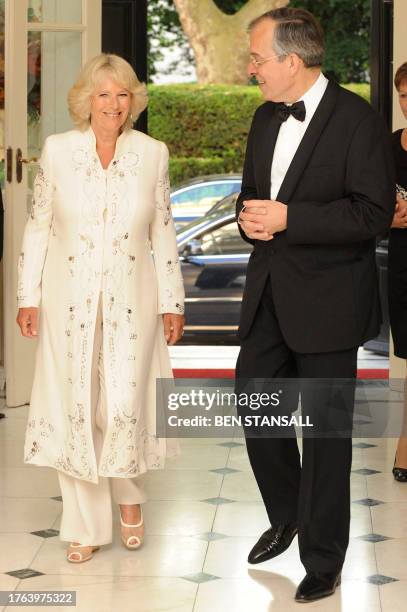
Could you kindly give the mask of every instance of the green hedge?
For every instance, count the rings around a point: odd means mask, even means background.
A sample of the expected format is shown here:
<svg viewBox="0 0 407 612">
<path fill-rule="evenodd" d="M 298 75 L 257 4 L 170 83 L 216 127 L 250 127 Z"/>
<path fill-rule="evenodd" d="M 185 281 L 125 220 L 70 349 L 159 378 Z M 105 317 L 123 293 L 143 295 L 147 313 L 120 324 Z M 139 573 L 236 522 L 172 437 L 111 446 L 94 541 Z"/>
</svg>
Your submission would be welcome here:
<svg viewBox="0 0 407 612">
<path fill-rule="evenodd" d="M 344 84 L 343 87 L 357 94 L 363 98 L 370 103 L 371 94 L 370 89 L 370 85 L 366 83 L 352 83 L 348 84 Z"/>
<path fill-rule="evenodd" d="M 149 134 L 155 138 L 165 141 L 170 151 L 170 184 L 175 185 L 189 178 L 205 174 L 241 172 L 242 168 L 248 131 L 254 111 L 263 101 L 258 87 L 248 86 L 177 84 L 175 85 L 149 85 L 149 107 L 148 116 Z M 370 87 L 366 84 L 351 84 L 344 86 L 368 100 L 370 96 Z"/>
</svg>

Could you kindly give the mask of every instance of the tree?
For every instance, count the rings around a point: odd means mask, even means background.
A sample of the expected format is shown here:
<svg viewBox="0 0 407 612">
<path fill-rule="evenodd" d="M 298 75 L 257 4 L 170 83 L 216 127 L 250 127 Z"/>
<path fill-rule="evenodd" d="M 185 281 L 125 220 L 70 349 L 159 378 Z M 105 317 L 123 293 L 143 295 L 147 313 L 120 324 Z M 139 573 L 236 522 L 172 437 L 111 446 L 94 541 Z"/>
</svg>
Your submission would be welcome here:
<svg viewBox="0 0 407 612">
<path fill-rule="evenodd" d="M 369 59 L 370 7 L 371 0 L 291 0 L 290 5 L 308 9 L 318 18 L 325 31 L 327 51 L 323 69 L 325 73 L 341 82 L 364 82 L 368 81 Z M 178 13 L 174 5 L 174 0 L 148 0 L 150 40 L 155 41 L 155 45 L 150 45 L 149 58 L 149 75 L 154 77 L 157 60 L 161 59 L 167 49 L 171 50 L 175 48 L 180 51 L 181 60 L 169 67 L 170 72 L 176 71 L 182 74 L 183 67 L 194 62 L 193 54 L 187 38 L 181 26 Z M 216 7 L 228 16 L 235 14 L 246 4 L 246 0 L 215 0 Z M 245 27 L 243 26 L 237 43 L 241 46 Z M 271 2 L 267 2 L 266 10 L 270 10 Z M 223 78 L 222 73 L 222 82 L 231 82 Z M 256 13 L 262 13 L 263 8 Z M 200 0 L 195 0 L 198 5 Z"/>
<path fill-rule="evenodd" d="M 158 63 L 167 58 L 169 54 L 174 54 L 174 59 L 167 63 L 163 74 L 173 74 L 176 69 L 178 77 L 189 73 L 191 68 L 195 64 L 193 51 L 183 30 L 173 0 L 148 0 L 148 65 L 148 75 L 150 83 L 158 72 L 164 69 L 158 70 Z M 246 0 L 215 0 L 217 7 L 226 14 L 233 15 L 245 4 Z"/>
<path fill-rule="evenodd" d="M 359 83 L 368 81 L 370 46 L 370 30 L 371 0 L 290 0 L 290 6 L 304 8 L 313 13 L 319 20 L 325 32 L 326 52 L 323 69 L 325 74 L 342 83 Z"/>
<path fill-rule="evenodd" d="M 170 74 L 176 70 L 178 75 L 183 75 L 194 62 L 193 52 L 189 44 L 187 36 L 184 34 L 173 0 L 148 0 L 147 26 L 148 30 L 148 80 L 151 82 L 157 73 L 157 66 L 164 58 L 167 52 L 177 51 L 176 56 L 176 60 L 168 64 L 166 72 Z"/>
<path fill-rule="evenodd" d="M 289 0 L 248 0 L 235 14 L 228 14 L 222 11 L 213 0 L 174 0 L 183 29 L 187 36 L 194 52 L 198 81 L 204 84 L 214 83 L 237 84 L 247 83 L 247 76 L 246 71 L 248 51 L 248 46 L 244 34 L 251 20 L 270 9 L 286 6 Z"/>
</svg>

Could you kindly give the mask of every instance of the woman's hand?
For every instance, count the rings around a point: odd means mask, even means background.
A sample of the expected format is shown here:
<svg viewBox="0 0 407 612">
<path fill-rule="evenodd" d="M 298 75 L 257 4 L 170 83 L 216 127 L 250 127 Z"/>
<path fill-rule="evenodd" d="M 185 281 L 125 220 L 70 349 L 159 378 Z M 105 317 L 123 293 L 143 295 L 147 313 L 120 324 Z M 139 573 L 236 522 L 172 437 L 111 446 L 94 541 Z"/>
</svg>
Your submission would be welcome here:
<svg viewBox="0 0 407 612">
<path fill-rule="evenodd" d="M 29 338 L 33 338 L 37 337 L 38 331 L 38 315 L 39 307 L 25 307 L 19 309 L 18 314 L 16 320 L 20 328 L 21 332 L 23 336 Z"/>
<path fill-rule="evenodd" d="M 184 315 L 169 313 L 163 314 L 164 329 L 164 333 L 166 341 L 168 345 L 173 345 L 182 337 L 183 333 L 184 324 L 185 320 Z"/>
<path fill-rule="evenodd" d="M 403 199 L 400 195 L 397 195 L 397 201 L 396 205 L 395 212 L 391 226 L 391 228 L 407 228 L 407 201 Z"/>
</svg>

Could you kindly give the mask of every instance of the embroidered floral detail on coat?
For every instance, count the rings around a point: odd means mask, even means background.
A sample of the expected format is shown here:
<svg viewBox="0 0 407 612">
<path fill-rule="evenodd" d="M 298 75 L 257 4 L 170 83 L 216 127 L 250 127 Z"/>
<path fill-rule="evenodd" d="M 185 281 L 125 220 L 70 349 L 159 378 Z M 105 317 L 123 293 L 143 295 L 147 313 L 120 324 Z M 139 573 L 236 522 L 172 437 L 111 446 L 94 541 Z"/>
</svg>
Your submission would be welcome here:
<svg viewBox="0 0 407 612">
<path fill-rule="evenodd" d="M 166 227 L 170 221 L 172 217 L 171 209 L 170 196 L 170 187 L 169 176 L 167 173 L 163 178 L 159 179 L 158 184 L 158 190 L 160 194 L 160 198 L 156 201 L 156 208 L 163 212 L 163 222 Z"/>
<path fill-rule="evenodd" d="M 42 448 L 42 444 L 43 440 L 49 437 L 54 431 L 54 427 L 45 419 L 42 416 L 40 419 L 32 418 L 28 421 L 27 425 L 26 436 L 27 434 L 26 448 L 29 447 L 29 450 L 25 457 L 25 461 L 32 459 Z"/>
<path fill-rule="evenodd" d="M 164 312 L 183 312 L 184 294 L 169 197 L 168 158 L 163 145 L 139 133 L 132 133 L 118 142 L 117 155 L 105 173 L 96 152 L 93 139 L 73 131 L 65 135 L 53 136 L 36 183 L 35 204 L 19 259 L 19 289 L 23 300 L 34 297 L 40 308 L 42 340 L 38 338 L 40 354 L 31 405 L 33 417 L 27 432 L 26 460 L 43 465 L 49 465 L 75 477 L 96 482 L 98 475 L 129 477 L 163 466 L 170 443 L 155 436 L 155 402 L 153 393 L 156 377 L 171 376 L 171 367 L 159 317 Z M 95 323 L 100 298 L 103 312 L 101 334 L 103 363 L 104 397 L 107 419 L 100 459 L 97 465 L 91 432 L 92 370 L 94 355 Z M 44 391 L 43 379 L 49 381 Z M 54 199 L 54 181 L 57 195 Z"/>
</svg>

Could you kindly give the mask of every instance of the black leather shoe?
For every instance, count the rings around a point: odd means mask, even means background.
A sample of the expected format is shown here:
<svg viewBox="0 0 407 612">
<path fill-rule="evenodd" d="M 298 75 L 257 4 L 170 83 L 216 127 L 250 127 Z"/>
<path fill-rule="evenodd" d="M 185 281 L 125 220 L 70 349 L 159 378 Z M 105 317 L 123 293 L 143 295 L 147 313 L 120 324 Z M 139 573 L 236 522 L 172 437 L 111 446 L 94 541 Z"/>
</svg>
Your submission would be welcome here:
<svg viewBox="0 0 407 612">
<path fill-rule="evenodd" d="M 263 562 L 273 558 L 285 551 L 290 545 L 293 539 L 298 532 L 297 524 L 293 523 L 287 524 L 277 524 L 271 527 L 266 531 L 262 535 L 250 552 L 248 556 L 248 563 L 255 564 Z"/>
<path fill-rule="evenodd" d="M 393 475 L 395 480 L 399 482 L 407 482 L 407 469 L 399 467 L 396 467 L 396 462 L 397 454 L 394 462 L 394 466 L 392 470 Z"/>
<path fill-rule="evenodd" d="M 307 573 L 307 574 L 298 587 L 295 597 L 295 601 L 304 603 L 314 601 L 334 594 L 336 587 L 341 584 L 341 572 L 337 573 L 326 573 L 322 574 Z"/>
</svg>

